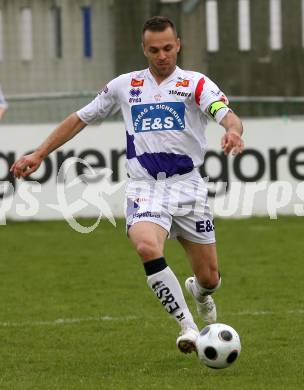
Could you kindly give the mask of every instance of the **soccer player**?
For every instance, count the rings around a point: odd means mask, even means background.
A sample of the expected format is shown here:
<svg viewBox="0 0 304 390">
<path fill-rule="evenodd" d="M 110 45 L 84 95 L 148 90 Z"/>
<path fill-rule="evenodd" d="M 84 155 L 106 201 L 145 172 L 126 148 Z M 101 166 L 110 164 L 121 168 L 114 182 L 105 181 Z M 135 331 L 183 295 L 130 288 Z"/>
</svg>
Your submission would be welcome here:
<svg viewBox="0 0 304 390">
<path fill-rule="evenodd" d="M 0 84 L 0 121 L 4 115 L 4 114 L 6 111 L 8 106 L 2 91 L 1 86 Z"/>
<path fill-rule="evenodd" d="M 221 279 L 219 274 L 212 214 L 206 200 L 206 186 L 197 169 L 202 164 L 206 150 L 205 129 L 210 119 L 214 120 L 226 130 L 220 143 L 225 154 L 239 154 L 243 149 L 241 120 L 230 110 L 225 94 L 206 76 L 197 72 L 181 70 L 176 64 L 181 45 L 173 22 L 166 17 L 156 16 L 146 21 L 142 33 L 142 46 L 149 68 L 121 75 L 109 82 L 91 103 L 66 118 L 33 153 L 16 160 L 11 169 L 17 178 L 24 177 L 36 171 L 45 157 L 73 137 L 88 124 L 99 122 L 121 109 L 126 129 L 126 166 L 129 179 L 126 188 L 127 207 L 126 218 L 128 235 L 142 261 L 147 277 L 147 283 L 166 310 L 180 325 L 181 331 L 177 341 L 178 348 L 186 354 L 194 351 L 198 330 L 183 295 L 179 282 L 164 258 L 164 245 L 168 236 L 177 238 L 185 250 L 194 274 L 185 281 L 186 288 L 195 300 L 198 312 L 207 324 L 216 322 L 216 307 L 211 295 L 220 287 Z M 190 205 L 189 213 L 179 213 Z M 178 195 L 178 209 L 176 203 L 175 195 Z"/>
</svg>

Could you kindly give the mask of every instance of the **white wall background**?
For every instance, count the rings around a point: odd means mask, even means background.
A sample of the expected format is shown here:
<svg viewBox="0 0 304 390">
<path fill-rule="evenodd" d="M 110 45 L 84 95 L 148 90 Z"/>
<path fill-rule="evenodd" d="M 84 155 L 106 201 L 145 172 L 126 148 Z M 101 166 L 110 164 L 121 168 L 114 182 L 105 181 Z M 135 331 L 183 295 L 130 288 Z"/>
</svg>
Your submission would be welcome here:
<svg viewBox="0 0 304 390">
<path fill-rule="evenodd" d="M 278 119 L 248 119 L 243 121 L 245 130 L 244 139 L 247 147 L 254 150 L 265 163 L 265 170 L 258 182 L 248 183 L 240 182 L 236 175 L 233 167 L 234 157 L 229 157 L 228 163 L 229 190 L 225 197 L 222 193 L 210 201 L 216 215 L 231 217 L 236 217 L 254 215 L 269 215 L 273 218 L 277 214 L 304 215 L 304 182 L 300 179 L 304 178 L 304 120 Z M 77 156 L 86 151 L 91 150 L 99 152 L 103 155 L 107 167 L 112 169 L 111 155 L 112 151 L 122 152 L 125 147 L 125 132 L 123 123 L 117 122 L 108 122 L 98 126 L 91 126 L 82 131 L 79 135 L 50 156 L 52 173 L 48 180 L 40 186 L 30 186 L 30 182 L 16 180 L 14 187 L 14 195 L 6 194 L 0 202 L 0 219 L 3 225 L 7 218 L 19 220 L 30 219 L 63 219 L 62 213 L 53 209 L 48 204 L 58 204 L 56 183 L 58 156 L 62 153 L 73 153 Z M 0 139 L 0 193 L 7 189 L 12 178 L 8 176 L 9 163 L 5 160 L 12 160 L 37 147 L 54 128 L 54 124 L 44 125 L 19 126 L 7 125 L 1 126 Z M 114 216 L 123 216 L 123 197 L 124 191 L 123 186 L 112 194 L 108 193 L 104 197 L 108 203 Z M 207 130 L 207 138 L 209 142 L 209 150 L 220 153 L 220 139 L 224 130 L 219 126 L 212 123 Z M 257 159 L 252 155 L 244 155 L 240 165 L 243 175 L 251 177 L 256 174 L 258 167 Z M 86 185 L 77 183 L 73 186 L 64 190 L 69 204 L 83 198 Z M 86 198 L 83 209 L 77 212 L 78 204 L 75 204 L 75 216 L 92 216 L 99 215 L 98 208 Z M 223 169 L 218 158 L 211 157 L 206 164 L 206 171 L 211 177 L 220 175 Z M 274 155 L 281 150 L 281 155 L 275 160 L 277 180 L 270 180 L 270 148 Z M 124 167 L 124 156 L 119 161 L 119 181 L 123 182 L 126 178 Z M 41 179 L 45 174 L 45 164 L 33 176 L 34 180 Z M 87 161 L 93 165 L 99 164 L 97 156 L 89 155 Z M 75 166 L 70 169 L 70 178 L 75 178 Z M 289 168 L 293 159 L 293 173 Z M 92 188 L 97 188 L 99 184 L 95 183 Z M 118 182 L 109 182 L 114 186 Z M 211 189 L 216 188 L 211 183 Z M 261 189 L 255 194 L 257 188 Z"/>
</svg>

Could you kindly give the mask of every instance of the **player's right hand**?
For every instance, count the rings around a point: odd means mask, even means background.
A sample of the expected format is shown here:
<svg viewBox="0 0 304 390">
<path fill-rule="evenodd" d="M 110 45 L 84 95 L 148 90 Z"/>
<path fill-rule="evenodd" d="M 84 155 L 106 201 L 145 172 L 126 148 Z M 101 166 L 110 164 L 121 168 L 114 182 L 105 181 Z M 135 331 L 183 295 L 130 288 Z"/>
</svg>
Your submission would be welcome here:
<svg viewBox="0 0 304 390">
<path fill-rule="evenodd" d="M 36 171 L 39 167 L 42 161 L 42 158 L 35 152 L 32 153 L 24 156 L 19 159 L 11 166 L 10 170 L 16 178 L 25 177 L 29 176 L 32 173 Z"/>
</svg>

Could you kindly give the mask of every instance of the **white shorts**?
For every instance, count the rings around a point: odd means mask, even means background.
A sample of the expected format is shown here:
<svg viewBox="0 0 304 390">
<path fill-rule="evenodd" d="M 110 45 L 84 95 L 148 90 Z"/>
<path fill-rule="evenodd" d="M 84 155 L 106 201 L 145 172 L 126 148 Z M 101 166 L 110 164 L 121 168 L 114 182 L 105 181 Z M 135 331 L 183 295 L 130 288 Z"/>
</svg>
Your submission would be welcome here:
<svg viewBox="0 0 304 390">
<path fill-rule="evenodd" d="M 195 170 L 187 174 L 162 180 L 141 180 L 129 179 L 126 188 L 125 210 L 127 230 L 133 225 L 138 222 L 147 221 L 155 223 L 161 226 L 168 231 L 169 238 L 174 239 L 181 237 L 193 242 L 207 244 L 215 242 L 215 234 L 214 230 L 213 217 L 207 200 L 208 192 L 206 184 L 197 170 Z"/>
</svg>

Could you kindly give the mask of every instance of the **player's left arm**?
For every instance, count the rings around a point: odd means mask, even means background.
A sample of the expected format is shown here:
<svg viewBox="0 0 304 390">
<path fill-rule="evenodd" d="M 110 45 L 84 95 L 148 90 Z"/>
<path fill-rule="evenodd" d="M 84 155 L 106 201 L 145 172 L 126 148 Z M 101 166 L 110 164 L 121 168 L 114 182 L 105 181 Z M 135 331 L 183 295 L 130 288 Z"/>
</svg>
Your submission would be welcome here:
<svg viewBox="0 0 304 390">
<path fill-rule="evenodd" d="M 235 155 L 242 152 L 244 148 L 244 143 L 241 138 L 243 131 L 242 123 L 240 119 L 229 107 L 229 101 L 225 94 L 224 94 L 214 82 L 207 77 L 201 74 L 196 86 L 195 93 L 194 93 L 196 102 L 199 106 L 202 112 L 219 124 L 225 128 L 226 132 L 221 141 L 221 146 L 225 154 L 228 155 L 231 151 L 234 156 Z"/>
<path fill-rule="evenodd" d="M 241 121 L 239 117 L 230 110 L 223 118 L 219 123 L 224 127 L 226 131 L 225 135 L 221 138 L 221 146 L 225 154 L 227 155 L 231 152 L 233 156 L 242 152 L 244 148 L 244 143 L 241 137 L 243 133 L 243 126 Z"/>
</svg>

